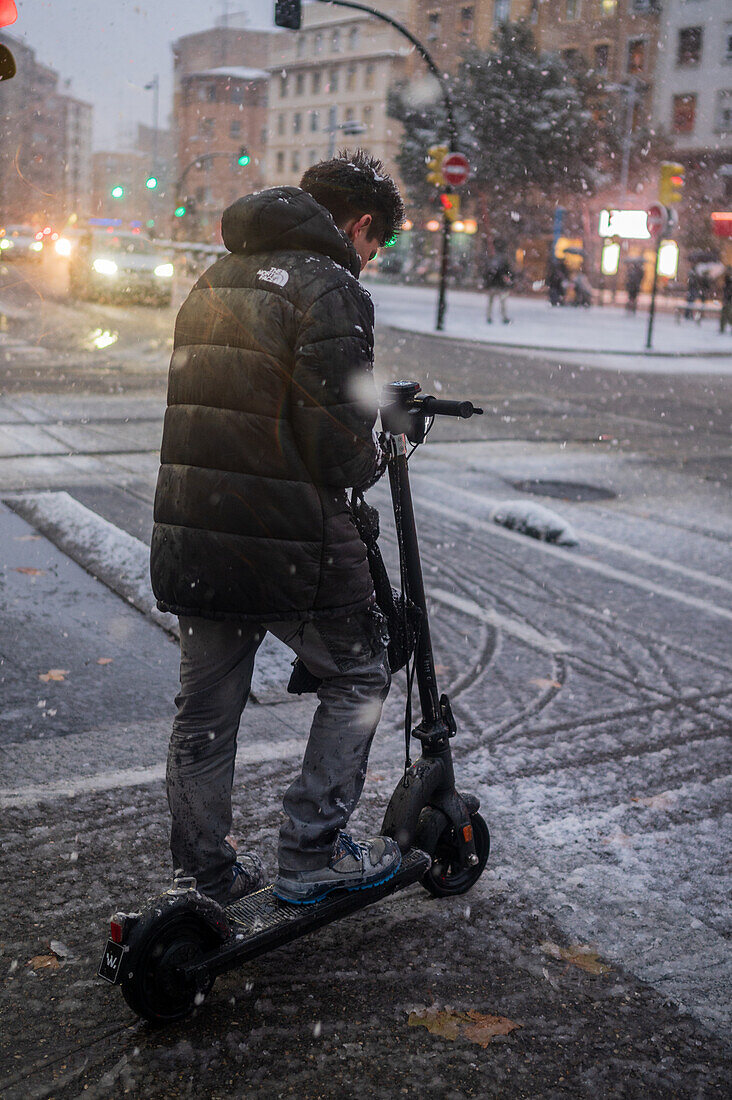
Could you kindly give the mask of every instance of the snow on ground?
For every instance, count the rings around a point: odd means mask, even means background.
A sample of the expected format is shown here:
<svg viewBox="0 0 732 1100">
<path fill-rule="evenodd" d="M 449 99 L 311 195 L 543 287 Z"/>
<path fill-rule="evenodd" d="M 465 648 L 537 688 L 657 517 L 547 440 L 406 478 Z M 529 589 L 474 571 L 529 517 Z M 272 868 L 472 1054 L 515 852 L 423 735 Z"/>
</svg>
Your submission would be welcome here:
<svg viewBox="0 0 732 1100">
<path fill-rule="evenodd" d="M 648 315 L 640 312 L 632 316 L 620 307 L 609 306 L 580 309 L 569 306 L 552 308 L 546 299 L 515 297 L 509 299 L 510 325 L 495 319 L 491 325 L 486 322 L 486 294 L 477 292 L 449 289 L 444 336 L 482 342 L 509 348 L 561 352 L 564 359 L 612 369 L 652 372 L 682 372 L 732 374 L 732 332 L 720 334 L 717 319 L 707 318 L 699 324 L 683 320 L 678 324 L 672 314 L 656 313 L 652 355 L 645 350 Z M 416 332 L 435 334 L 437 289 L 365 281 L 375 304 L 377 323 Z"/>
</svg>

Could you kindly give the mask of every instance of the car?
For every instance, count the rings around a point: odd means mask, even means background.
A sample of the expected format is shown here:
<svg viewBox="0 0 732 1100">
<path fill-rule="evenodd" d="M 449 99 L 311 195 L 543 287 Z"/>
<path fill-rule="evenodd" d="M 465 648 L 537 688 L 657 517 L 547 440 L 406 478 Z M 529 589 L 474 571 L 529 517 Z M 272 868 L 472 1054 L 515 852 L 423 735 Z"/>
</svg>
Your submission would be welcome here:
<svg viewBox="0 0 732 1100">
<path fill-rule="evenodd" d="M 41 260 L 44 246 L 35 229 L 31 226 L 17 225 L 8 225 L 0 229 L 0 257 L 3 261 L 16 260 L 32 260 L 37 262 Z"/>
<path fill-rule="evenodd" d="M 169 305 L 171 301 L 174 266 L 169 255 L 152 241 L 133 231 L 109 230 L 87 230 L 79 235 L 69 257 L 69 287 L 71 296 L 101 300 L 152 300 L 161 305 Z"/>
</svg>

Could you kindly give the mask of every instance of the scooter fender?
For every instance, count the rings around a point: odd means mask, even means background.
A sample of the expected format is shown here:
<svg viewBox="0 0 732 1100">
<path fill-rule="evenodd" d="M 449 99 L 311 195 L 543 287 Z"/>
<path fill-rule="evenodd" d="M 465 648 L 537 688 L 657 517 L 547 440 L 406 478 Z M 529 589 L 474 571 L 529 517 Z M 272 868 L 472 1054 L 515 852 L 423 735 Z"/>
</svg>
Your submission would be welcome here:
<svg viewBox="0 0 732 1100">
<path fill-rule="evenodd" d="M 423 808 L 431 802 L 434 792 L 440 787 L 445 785 L 446 777 L 444 765 L 438 757 L 419 759 L 409 767 L 393 793 L 385 814 L 381 832 L 395 839 L 404 853 L 413 846 L 419 817 Z"/>
</svg>

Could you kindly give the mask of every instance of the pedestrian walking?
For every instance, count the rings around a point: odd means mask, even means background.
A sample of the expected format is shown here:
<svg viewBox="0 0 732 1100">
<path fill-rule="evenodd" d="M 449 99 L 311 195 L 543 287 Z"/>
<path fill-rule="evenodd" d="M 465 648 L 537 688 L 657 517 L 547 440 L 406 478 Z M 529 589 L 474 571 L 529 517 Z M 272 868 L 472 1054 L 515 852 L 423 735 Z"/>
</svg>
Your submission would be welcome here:
<svg viewBox="0 0 732 1100">
<path fill-rule="evenodd" d="M 285 817 L 279 833 L 277 896 L 293 902 L 313 902 L 334 889 L 371 887 L 391 876 L 401 863 L 398 844 L 387 836 L 356 842 L 343 831 L 362 791 L 370 746 L 390 683 L 385 620 L 376 604 L 365 549 L 348 512 L 346 487 L 367 488 L 383 470 L 383 455 L 373 431 L 378 404 L 373 379 L 373 304 L 358 279 L 361 270 L 402 224 L 405 210 L 397 187 L 379 161 L 360 150 L 309 167 L 298 187 L 277 187 L 238 199 L 222 215 L 222 238 L 228 251 L 197 281 L 177 316 L 152 535 L 151 574 L 158 607 L 180 616 L 181 685 L 168 755 L 167 794 L 172 818 L 171 847 L 174 867 L 195 878 L 201 891 L 224 905 L 262 886 L 265 872 L 255 853 L 237 853 L 228 840 L 237 732 L 249 693 L 256 653 L 268 630 L 288 646 L 322 684 L 300 772 L 284 796 Z"/>
<path fill-rule="evenodd" d="M 586 274 L 582 271 L 579 271 L 574 275 L 573 286 L 574 295 L 573 300 L 573 304 L 578 307 L 589 308 L 592 304 L 592 287 Z"/>
<path fill-rule="evenodd" d="M 502 320 L 504 324 L 510 323 L 506 303 L 510 290 L 514 283 L 514 273 L 509 260 L 504 240 L 496 239 L 494 243 L 494 253 L 488 259 L 485 265 L 483 276 L 484 286 L 487 290 L 487 306 L 486 319 L 487 323 L 492 323 L 493 317 L 493 305 L 496 298 L 499 302 Z"/>
<path fill-rule="evenodd" d="M 693 308 L 700 291 L 699 275 L 693 266 L 689 272 L 687 280 L 687 293 L 686 298 L 687 306 L 684 315 L 685 319 L 693 319 Z"/>
<path fill-rule="evenodd" d="M 626 308 L 631 313 L 635 314 L 637 310 L 637 302 L 643 278 L 644 270 L 642 261 L 634 261 L 629 264 L 626 276 L 626 283 L 625 285 L 627 297 Z"/>
<path fill-rule="evenodd" d="M 549 262 L 548 270 L 546 279 L 549 295 L 549 301 L 552 306 L 563 305 L 569 278 L 569 271 L 563 258 L 552 256 Z"/>
<path fill-rule="evenodd" d="M 732 330 L 732 265 L 728 265 L 722 278 L 721 297 L 720 332 L 724 334 L 727 324 Z"/>
</svg>

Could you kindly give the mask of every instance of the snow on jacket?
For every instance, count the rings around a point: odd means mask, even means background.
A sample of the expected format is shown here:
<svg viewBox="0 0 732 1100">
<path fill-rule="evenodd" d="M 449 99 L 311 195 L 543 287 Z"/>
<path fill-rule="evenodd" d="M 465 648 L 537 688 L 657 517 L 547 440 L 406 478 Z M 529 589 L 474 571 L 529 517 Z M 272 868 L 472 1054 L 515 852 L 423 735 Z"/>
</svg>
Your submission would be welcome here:
<svg viewBox="0 0 732 1100">
<path fill-rule="evenodd" d="M 222 235 L 229 254 L 219 259 L 196 283 L 177 316 L 156 495 L 150 571 L 159 608 L 182 615 L 269 621 L 339 615 L 364 607 L 374 594 L 365 551 L 348 511 L 345 489 L 370 483 L 378 460 L 373 434 L 377 405 L 373 376 L 373 304 L 357 277 L 361 266 L 355 248 L 322 206 L 298 187 L 279 187 L 239 199 L 223 213 Z"/>
</svg>

